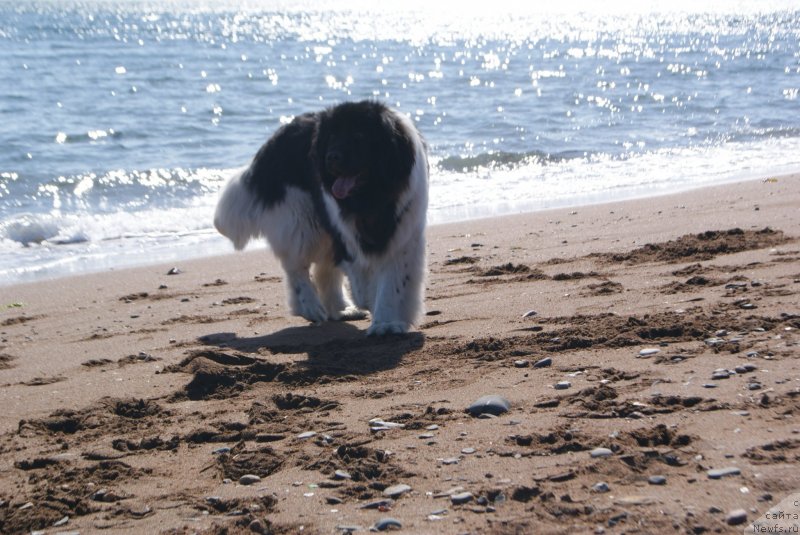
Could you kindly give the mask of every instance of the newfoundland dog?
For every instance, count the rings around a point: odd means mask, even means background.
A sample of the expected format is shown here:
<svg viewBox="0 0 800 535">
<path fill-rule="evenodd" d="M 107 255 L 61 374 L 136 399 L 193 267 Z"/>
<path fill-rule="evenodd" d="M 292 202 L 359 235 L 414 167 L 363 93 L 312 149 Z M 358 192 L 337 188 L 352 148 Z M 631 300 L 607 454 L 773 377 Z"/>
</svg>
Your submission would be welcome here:
<svg viewBox="0 0 800 535">
<path fill-rule="evenodd" d="M 429 170 L 426 145 L 411 120 L 377 101 L 343 103 L 322 111 L 300 115 L 278 129 L 258 151 L 249 167 L 233 176 L 223 190 L 216 209 L 214 223 L 219 232 L 230 239 L 239 251 L 252 239 L 265 236 L 284 269 L 290 312 L 311 321 L 362 319 L 368 310 L 372 321 L 366 335 L 405 333 L 415 324 L 422 310 L 425 273 L 425 234 Z M 343 289 L 343 274 L 349 281 L 349 297 Z"/>
</svg>

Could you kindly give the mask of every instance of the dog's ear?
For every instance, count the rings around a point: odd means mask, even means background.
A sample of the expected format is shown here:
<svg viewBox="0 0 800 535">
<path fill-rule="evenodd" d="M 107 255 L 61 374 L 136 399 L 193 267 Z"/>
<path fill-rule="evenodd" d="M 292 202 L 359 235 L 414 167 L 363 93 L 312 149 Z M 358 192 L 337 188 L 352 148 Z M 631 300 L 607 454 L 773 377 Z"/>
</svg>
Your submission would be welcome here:
<svg viewBox="0 0 800 535">
<path fill-rule="evenodd" d="M 326 110 L 318 113 L 316 123 L 312 137 L 309 158 L 312 163 L 316 175 L 321 178 L 325 173 L 325 157 L 327 150 L 329 132 L 330 112 Z"/>
<path fill-rule="evenodd" d="M 394 112 L 386 108 L 381 111 L 382 127 L 379 134 L 379 140 L 376 147 L 376 156 L 380 169 L 380 173 L 387 186 L 399 194 L 407 185 L 409 176 L 415 162 L 415 154 L 414 133 L 408 130 L 414 127 L 408 125 Z"/>
</svg>

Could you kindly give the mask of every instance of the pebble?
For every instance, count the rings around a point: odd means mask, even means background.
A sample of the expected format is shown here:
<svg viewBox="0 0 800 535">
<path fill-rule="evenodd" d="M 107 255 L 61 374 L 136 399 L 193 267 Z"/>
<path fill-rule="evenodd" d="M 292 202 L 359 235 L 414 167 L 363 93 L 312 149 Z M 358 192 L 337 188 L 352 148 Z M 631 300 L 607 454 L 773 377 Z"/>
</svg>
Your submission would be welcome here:
<svg viewBox="0 0 800 535">
<path fill-rule="evenodd" d="M 591 458 L 596 458 L 607 457 L 613 455 L 613 451 L 611 449 L 600 447 L 594 449 L 590 452 Z"/>
<path fill-rule="evenodd" d="M 330 505 L 337 505 L 343 503 L 342 499 L 335 496 L 329 496 L 325 498 L 326 503 Z"/>
<path fill-rule="evenodd" d="M 537 312 L 533 310 L 529 310 L 522 315 L 523 318 L 528 318 L 537 315 Z"/>
<path fill-rule="evenodd" d="M 527 368 L 530 364 L 531 363 L 527 360 L 522 359 L 520 360 L 516 360 L 513 365 L 517 368 Z"/>
<path fill-rule="evenodd" d="M 377 531 L 398 530 L 402 529 L 402 524 L 397 519 L 391 518 L 382 518 L 377 521 L 370 529 L 370 531 Z"/>
<path fill-rule="evenodd" d="M 752 391 L 756 390 L 760 390 L 763 386 L 759 383 L 752 382 L 747 384 L 747 389 Z"/>
<path fill-rule="evenodd" d="M 181 274 L 181 270 L 179 268 L 175 267 L 172 267 L 167 273 L 167 275 L 176 275 Z"/>
<path fill-rule="evenodd" d="M 535 368 L 540 368 L 547 367 L 551 366 L 553 362 L 551 357 L 546 357 L 544 358 L 539 360 L 532 366 Z"/>
<path fill-rule="evenodd" d="M 468 448 L 463 448 L 461 451 L 462 454 L 474 454 L 476 451 L 476 449 L 471 447 L 466 447 Z"/>
<path fill-rule="evenodd" d="M 442 464 L 445 465 L 452 465 L 457 464 L 460 462 L 460 458 L 456 457 L 452 457 L 450 458 L 446 458 L 441 460 Z"/>
<path fill-rule="evenodd" d="M 474 416 L 478 416 L 484 414 L 498 415 L 507 412 L 510 408 L 510 402 L 502 396 L 496 395 L 488 395 L 480 398 L 471 404 L 468 409 L 469 413 Z"/>
<path fill-rule="evenodd" d="M 741 472 L 739 468 L 735 467 L 726 467 L 728 468 L 711 469 L 706 472 L 708 477 L 712 479 L 720 479 L 727 476 L 739 475 Z"/>
<path fill-rule="evenodd" d="M 317 433 L 313 431 L 309 431 L 298 434 L 296 438 L 302 440 L 307 439 L 313 437 L 317 435 Z"/>
<path fill-rule="evenodd" d="M 722 344 L 726 341 L 722 339 L 714 337 L 715 338 L 710 338 L 705 340 L 706 345 L 714 346 Z"/>
<path fill-rule="evenodd" d="M 352 479 L 352 476 L 347 471 L 341 470 L 335 470 L 334 475 L 334 479 L 338 480 L 347 479 Z"/>
<path fill-rule="evenodd" d="M 567 389 L 571 387 L 571 382 L 567 381 L 560 381 L 554 385 L 555 390 L 560 390 Z"/>
<path fill-rule="evenodd" d="M 471 492 L 466 491 L 460 493 L 454 494 L 450 496 L 451 503 L 455 505 L 464 504 L 469 502 L 474 498 Z"/>
<path fill-rule="evenodd" d="M 717 369 L 712 373 L 711 378 L 712 380 L 716 380 L 725 379 L 729 378 L 731 374 L 728 370 L 724 369 Z"/>
<path fill-rule="evenodd" d="M 368 421 L 371 428 L 378 428 L 376 427 L 385 428 L 404 428 L 405 424 L 394 422 L 389 422 L 385 421 L 380 418 L 374 418 Z"/>
<path fill-rule="evenodd" d="M 713 383 L 704 383 L 702 386 L 705 388 L 717 388 L 718 385 Z"/>
<path fill-rule="evenodd" d="M 592 486 L 592 490 L 595 492 L 601 493 L 605 493 L 610 491 L 610 489 L 609 485 L 605 482 L 599 482 Z"/>
<path fill-rule="evenodd" d="M 212 454 L 218 455 L 221 454 L 229 453 L 232 449 L 229 447 L 222 447 L 212 451 Z"/>
<path fill-rule="evenodd" d="M 729 512 L 726 517 L 726 523 L 729 525 L 739 525 L 745 523 L 747 520 L 747 512 L 743 509 L 736 509 Z"/>
<path fill-rule="evenodd" d="M 385 488 L 382 495 L 392 498 L 398 498 L 412 489 L 412 487 L 406 484 L 398 484 Z"/>
<path fill-rule="evenodd" d="M 667 483 L 667 479 L 665 476 L 661 475 L 654 475 L 648 477 L 648 483 L 652 485 L 664 485 Z"/>
<path fill-rule="evenodd" d="M 656 354 L 660 352 L 660 349 L 654 348 L 646 348 L 639 351 L 639 357 L 643 358 L 647 358 Z"/>
<path fill-rule="evenodd" d="M 438 430 L 439 428 L 440 427 L 436 424 L 430 424 L 432 425 L 428 425 L 425 429 L 429 431 Z"/>
<path fill-rule="evenodd" d="M 435 437 L 435 434 L 431 433 L 423 433 L 418 436 L 419 439 L 430 439 Z"/>
<path fill-rule="evenodd" d="M 757 370 L 757 366 L 753 364 L 749 363 L 735 367 L 735 371 L 740 374 L 752 372 Z"/>
<path fill-rule="evenodd" d="M 395 500 L 389 499 L 381 499 L 383 500 L 378 500 L 364 504 L 359 508 L 363 509 L 371 509 L 388 508 L 392 506 Z"/>
<path fill-rule="evenodd" d="M 65 525 L 69 522 L 69 516 L 64 516 L 59 520 L 52 524 L 53 527 L 57 527 Z"/>
<path fill-rule="evenodd" d="M 242 485 L 249 485 L 260 482 L 262 480 L 259 476 L 251 474 L 245 474 L 239 478 L 239 483 Z"/>
</svg>

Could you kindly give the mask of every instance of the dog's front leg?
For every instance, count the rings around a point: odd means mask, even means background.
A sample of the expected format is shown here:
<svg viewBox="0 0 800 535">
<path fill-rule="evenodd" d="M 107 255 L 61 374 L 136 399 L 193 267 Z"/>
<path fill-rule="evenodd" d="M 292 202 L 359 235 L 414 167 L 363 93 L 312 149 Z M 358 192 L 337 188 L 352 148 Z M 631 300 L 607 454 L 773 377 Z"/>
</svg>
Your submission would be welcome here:
<svg viewBox="0 0 800 535">
<path fill-rule="evenodd" d="M 402 262 L 387 264 L 376 276 L 374 303 L 372 311 L 372 323 L 367 332 L 367 336 L 377 336 L 406 333 L 412 328 L 418 308 L 419 294 L 415 291 L 415 283 L 412 274 Z"/>
</svg>

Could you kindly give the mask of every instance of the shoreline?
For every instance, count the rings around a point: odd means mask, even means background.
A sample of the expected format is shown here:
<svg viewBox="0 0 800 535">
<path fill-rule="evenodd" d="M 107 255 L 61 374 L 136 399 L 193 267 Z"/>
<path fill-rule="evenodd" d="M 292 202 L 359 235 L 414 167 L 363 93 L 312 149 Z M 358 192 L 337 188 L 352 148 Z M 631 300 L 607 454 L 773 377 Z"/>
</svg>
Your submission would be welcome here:
<svg viewBox="0 0 800 535">
<path fill-rule="evenodd" d="M 723 179 L 720 183 L 692 187 L 688 186 L 679 189 L 660 192 L 646 187 L 640 188 L 647 193 L 627 195 L 620 199 L 608 200 L 606 195 L 602 195 L 602 200 L 591 201 L 589 197 L 583 197 L 585 202 L 575 202 L 568 200 L 543 208 L 535 208 L 537 202 L 517 203 L 514 208 L 503 209 L 497 206 L 488 206 L 471 209 L 462 207 L 450 210 L 445 216 L 431 222 L 429 217 L 429 228 L 444 225 L 456 225 L 473 221 L 489 220 L 506 217 L 523 216 L 527 214 L 540 214 L 562 210 L 576 210 L 581 208 L 608 205 L 624 202 L 642 202 L 663 197 L 688 194 L 708 189 L 721 188 L 743 183 L 763 181 L 773 179 L 779 180 L 793 177 L 800 173 L 795 173 L 772 175 L 757 175 L 753 173 L 744 178 Z M 223 246 L 217 243 L 212 246 L 216 251 L 210 254 L 190 255 L 182 259 L 159 258 L 155 261 L 142 263 L 129 261 L 110 267 L 95 267 L 82 272 L 57 272 L 51 275 L 34 276 L 33 280 L 13 280 L 8 283 L 0 283 L 0 288 L 51 281 L 67 278 L 96 275 L 103 273 L 118 273 L 128 270 L 170 265 L 170 267 L 185 262 L 195 262 L 232 254 L 240 254 L 228 247 L 227 251 L 221 250 L 230 244 L 226 239 Z M 270 250 L 263 239 L 259 242 L 254 240 L 248 247 L 246 253 Z M 223 238 L 211 230 L 214 242 L 218 242 Z M 164 249 L 165 245 L 161 244 L 158 249 Z"/>
<path fill-rule="evenodd" d="M 278 532 L 332 533 L 339 526 L 368 526 L 389 516 L 413 533 L 591 532 L 594 528 L 738 532 L 800 486 L 797 411 L 800 320 L 800 174 L 639 199 L 433 225 L 428 232 L 427 313 L 416 333 L 379 339 L 364 338 L 368 321 L 311 326 L 286 312 L 280 266 L 268 251 L 258 250 L 179 262 L 177 275 L 168 275 L 169 263 L 0 287 L 0 400 L 0 532 L 21 533 L 51 528 L 136 533 L 186 529 L 203 533 L 270 525 Z M 472 402 L 491 393 L 507 398 L 511 410 L 494 418 L 475 418 L 465 411 Z M 400 425 L 375 431 L 369 421 L 376 418 Z M 716 480 L 707 471 L 735 467 L 731 475 Z M 261 478 L 253 485 L 238 482 L 246 473 Z M 381 511 L 368 506 L 385 498 Z M 741 525 L 732 512 L 745 511 Z M 407 484 L 396 494 L 385 490 Z"/>
</svg>

